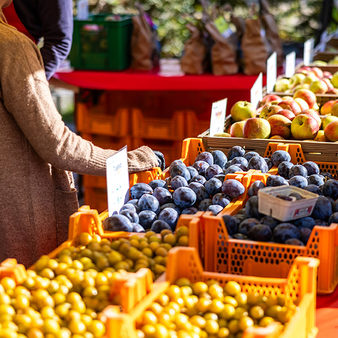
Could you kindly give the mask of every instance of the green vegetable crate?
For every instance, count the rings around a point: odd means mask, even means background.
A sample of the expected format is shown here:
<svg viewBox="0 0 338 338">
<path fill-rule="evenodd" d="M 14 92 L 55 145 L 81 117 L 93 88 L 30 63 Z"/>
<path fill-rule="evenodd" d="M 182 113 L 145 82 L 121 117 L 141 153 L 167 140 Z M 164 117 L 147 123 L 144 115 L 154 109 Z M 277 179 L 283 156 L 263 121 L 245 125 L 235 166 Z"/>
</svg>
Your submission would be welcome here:
<svg viewBox="0 0 338 338">
<path fill-rule="evenodd" d="M 74 28 L 72 49 L 70 55 L 71 64 L 73 68 L 81 70 L 101 70 L 120 71 L 129 67 L 130 63 L 130 45 L 132 30 L 132 22 L 131 15 L 91 15 L 88 20 L 78 20 L 74 19 Z"/>
</svg>

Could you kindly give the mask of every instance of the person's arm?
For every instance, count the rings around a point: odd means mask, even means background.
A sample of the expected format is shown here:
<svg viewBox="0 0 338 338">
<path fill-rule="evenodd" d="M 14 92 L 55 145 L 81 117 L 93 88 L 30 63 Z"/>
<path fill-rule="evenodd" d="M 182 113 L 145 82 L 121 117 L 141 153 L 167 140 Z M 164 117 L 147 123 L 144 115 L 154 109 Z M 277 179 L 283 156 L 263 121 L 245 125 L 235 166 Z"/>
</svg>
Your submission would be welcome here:
<svg viewBox="0 0 338 338">
<path fill-rule="evenodd" d="M 46 75 L 48 80 L 52 77 L 59 67 L 61 63 L 68 55 L 71 49 L 73 29 L 73 4 L 72 0 L 38 0 L 38 12 L 37 14 L 41 23 L 41 32 L 44 38 L 44 44 L 41 49 L 41 53 L 43 58 Z"/>
<path fill-rule="evenodd" d="M 36 152 L 43 160 L 57 168 L 77 172 L 81 174 L 105 175 L 106 165 L 106 159 L 114 154 L 114 150 L 104 150 L 83 139 L 71 131 L 64 125 L 52 99 L 47 81 L 44 72 L 40 55 L 34 43 L 27 39 L 20 36 L 17 32 L 9 30 L 6 39 L 7 43 L 1 42 L 7 52 L 0 53 L 0 80 L 1 96 L 7 110 L 11 114 L 29 142 Z M 128 152 L 129 172 L 135 172 L 147 170 L 158 165 L 157 157 L 149 147 L 142 147 L 136 150 Z"/>
</svg>

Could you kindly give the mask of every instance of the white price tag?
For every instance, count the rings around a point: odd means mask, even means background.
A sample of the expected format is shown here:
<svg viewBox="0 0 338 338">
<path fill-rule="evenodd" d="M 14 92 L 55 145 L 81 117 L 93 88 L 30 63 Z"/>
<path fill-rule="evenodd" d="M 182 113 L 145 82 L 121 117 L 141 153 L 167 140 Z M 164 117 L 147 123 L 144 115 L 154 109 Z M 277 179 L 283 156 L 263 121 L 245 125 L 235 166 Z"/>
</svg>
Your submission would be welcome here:
<svg viewBox="0 0 338 338">
<path fill-rule="evenodd" d="M 89 16 L 89 7 L 88 0 L 79 0 L 77 3 L 77 19 L 80 20 L 88 20 Z"/>
<path fill-rule="evenodd" d="M 267 83 L 266 85 L 267 89 L 267 93 L 269 93 L 273 91 L 274 86 L 276 82 L 277 76 L 277 55 L 275 51 L 268 59 L 267 62 Z"/>
<path fill-rule="evenodd" d="M 258 105 L 258 103 L 262 100 L 263 96 L 263 89 L 262 91 L 263 83 L 263 78 L 262 73 L 260 73 L 256 81 L 252 87 L 250 92 L 251 102 L 254 105 L 255 109 Z"/>
<path fill-rule="evenodd" d="M 127 146 L 126 146 L 109 158 L 107 159 L 106 164 L 107 190 L 109 216 L 113 215 L 114 213 L 118 212 L 128 199 L 129 197 L 129 178 L 128 167 Z"/>
<path fill-rule="evenodd" d="M 287 77 L 291 77 L 294 75 L 295 71 L 296 57 L 296 53 L 294 52 L 292 52 L 286 55 L 285 72 L 285 76 Z"/>
<path fill-rule="evenodd" d="M 226 114 L 227 104 L 227 98 L 213 103 L 212 106 L 211 116 L 210 125 L 210 136 L 224 132 L 224 126 Z"/>
<path fill-rule="evenodd" d="M 311 64 L 313 55 L 314 41 L 314 39 L 312 38 L 308 40 L 304 43 L 304 45 L 303 62 L 305 66 L 307 66 Z"/>
</svg>

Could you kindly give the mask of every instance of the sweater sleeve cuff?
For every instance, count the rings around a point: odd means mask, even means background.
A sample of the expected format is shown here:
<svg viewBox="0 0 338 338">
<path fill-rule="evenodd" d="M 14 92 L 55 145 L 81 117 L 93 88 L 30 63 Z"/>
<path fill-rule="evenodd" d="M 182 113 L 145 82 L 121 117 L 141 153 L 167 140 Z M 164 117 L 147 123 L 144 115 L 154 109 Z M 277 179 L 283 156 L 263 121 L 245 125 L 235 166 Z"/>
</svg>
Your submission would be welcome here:
<svg viewBox="0 0 338 338">
<path fill-rule="evenodd" d="M 148 170 L 158 166 L 158 160 L 155 154 L 148 146 L 143 146 L 135 150 L 128 152 L 128 167 L 129 173 L 134 173 Z M 96 169 L 93 175 L 97 175 L 106 176 L 106 160 L 117 152 L 113 150 L 102 149 L 94 146 L 92 152 L 91 161 Z"/>
</svg>

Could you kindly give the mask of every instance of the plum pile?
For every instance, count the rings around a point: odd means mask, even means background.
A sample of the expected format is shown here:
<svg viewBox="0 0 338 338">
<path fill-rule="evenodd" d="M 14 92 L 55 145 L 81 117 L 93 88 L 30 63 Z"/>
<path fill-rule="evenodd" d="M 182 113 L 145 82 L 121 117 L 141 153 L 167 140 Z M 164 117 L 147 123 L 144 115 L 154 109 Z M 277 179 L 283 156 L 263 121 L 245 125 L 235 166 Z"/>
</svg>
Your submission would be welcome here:
<svg viewBox="0 0 338 338">
<path fill-rule="evenodd" d="M 281 222 L 271 217 L 260 214 L 258 210 L 258 198 L 257 194 L 258 190 L 265 187 L 263 182 L 257 181 L 252 184 L 248 191 L 248 195 L 251 196 L 246 203 L 244 208 L 234 216 L 224 215 L 223 219 L 227 228 L 229 235 L 237 239 L 247 239 L 266 242 L 274 242 L 286 244 L 305 246 L 315 225 L 328 226 L 334 223 L 338 223 L 338 180 L 330 179 L 318 186 L 318 192 L 319 196 L 312 213 L 310 217 L 306 217 L 287 222 Z M 292 193 L 296 199 L 300 198 L 299 194 Z M 272 184 L 273 180 L 268 180 L 267 185 Z M 317 176 L 322 179 L 319 174 L 312 174 Z M 284 184 L 289 184 L 285 179 Z"/>
<path fill-rule="evenodd" d="M 209 280 L 205 283 L 201 281 L 193 283 L 186 278 L 180 278 L 176 283 L 169 286 L 167 290 L 156 299 L 143 314 L 137 329 L 138 337 L 242 337 L 245 330 L 255 327 L 267 327 L 273 323 L 282 331 L 283 327 L 293 316 L 297 308 L 293 303 L 287 303 L 284 295 L 275 296 L 271 295 L 261 295 L 256 292 L 245 293 L 236 281 L 229 281 L 223 286 L 215 280 Z"/>
<path fill-rule="evenodd" d="M 130 199 L 121 209 L 118 215 L 113 215 L 104 221 L 104 230 L 113 231 L 144 232 L 150 230 L 157 233 L 164 229 L 175 230 L 178 219 L 181 214 L 194 214 L 199 211 L 210 211 L 215 215 L 222 211 L 230 202 L 244 194 L 246 188 L 239 181 L 232 179 L 225 180 L 225 175 L 229 173 L 246 171 L 251 168 L 248 163 L 253 159 L 257 162 L 264 162 L 264 170 L 268 171 L 267 162 L 256 153 L 250 152 L 246 154 L 243 148 L 235 145 L 229 152 L 227 157 L 222 151 L 202 152 L 196 158 L 192 166 L 187 166 L 180 160 L 173 161 L 168 170 L 171 176 L 164 180 L 154 180 L 148 184 L 138 183 L 130 188 Z"/>
</svg>

